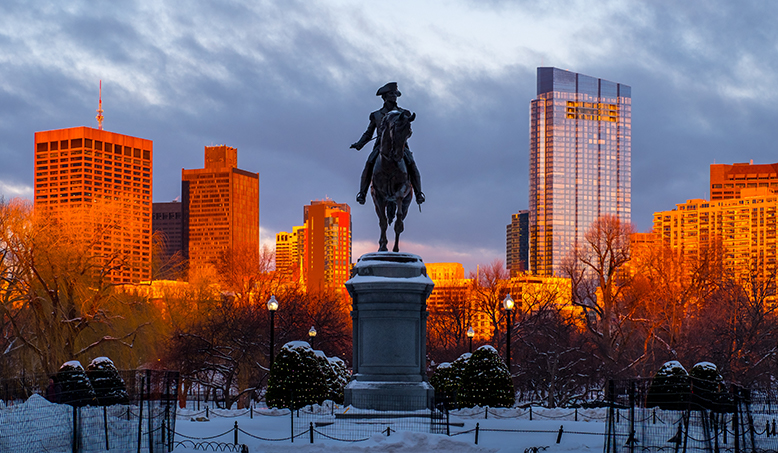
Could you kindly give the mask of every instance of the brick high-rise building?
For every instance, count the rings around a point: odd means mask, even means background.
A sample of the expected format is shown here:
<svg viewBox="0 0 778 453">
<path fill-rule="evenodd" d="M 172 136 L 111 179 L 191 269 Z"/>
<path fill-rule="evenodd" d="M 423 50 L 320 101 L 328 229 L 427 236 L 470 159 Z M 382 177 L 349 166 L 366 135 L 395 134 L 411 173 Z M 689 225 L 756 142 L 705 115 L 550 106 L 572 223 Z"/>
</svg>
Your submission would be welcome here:
<svg viewBox="0 0 778 453">
<path fill-rule="evenodd" d="M 778 192 L 778 163 L 770 164 L 736 163 L 730 165 L 726 164 L 710 164 L 710 201 L 739 198 L 742 189 L 771 188 Z"/>
<path fill-rule="evenodd" d="M 223 253 L 238 253 L 252 260 L 258 260 L 259 246 L 259 174 L 237 169 L 237 148 L 222 146 L 205 146 L 205 168 L 188 170 L 182 168 L 183 249 L 188 257 L 190 270 L 216 263 Z"/>
<path fill-rule="evenodd" d="M 688 260 L 698 260 L 707 249 L 722 254 L 724 266 L 735 275 L 746 279 L 754 272 L 761 276 L 773 275 L 778 257 L 776 231 L 777 233 L 778 197 L 770 188 L 746 188 L 740 189 L 740 198 L 711 201 L 699 199 L 692 199 L 676 205 L 675 210 L 654 212 L 653 230 L 663 245 L 669 247 Z"/>
<path fill-rule="evenodd" d="M 558 274 L 562 260 L 571 252 L 597 218 L 609 213 L 628 225 L 631 221 L 631 88 L 625 85 L 551 67 L 537 68 L 537 98 L 530 102 L 530 173 L 529 178 L 530 270 L 539 275 L 549 276 Z"/>
<path fill-rule="evenodd" d="M 152 170 L 153 142 L 149 140 L 87 127 L 76 127 L 64 129 L 35 132 L 35 164 L 34 207 L 37 212 L 49 212 L 63 221 L 79 223 L 79 230 L 93 242 L 92 251 L 97 256 L 122 261 L 120 268 L 111 271 L 107 276 L 114 283 L 132 283 L 151 279 L 151 250 Z"/>
<path fill-rule="evenodd" d="M 347 204 L 336 203 L 331 200 L 313 201 L 304 207 L 304 248 L 301 254 L 304 281 L 308 290 L 317 290 L 334 289 L 345 293 L 345 282 L 350 278 L 352 245 L 350 208 Z"/>
<path fill-rule="evenodd" d="M 529 270 L 529 210 L 523 210 L 516 214 L 512 214 L 511 224 L 507 225 L 506 230 L 506 267 L 512 277 Z"/>
<path fill-rule="evenodd" d="M 305 226 L 294 226 L 292 233 L 284 232 L 276 233 L 275 270 L 281 273 L 283 279 L 287 281 L 301 281 L 303 275 L 301 254 L 304 249 L 304 240 L 305 236 L 304 232 Z"/>
</svg>

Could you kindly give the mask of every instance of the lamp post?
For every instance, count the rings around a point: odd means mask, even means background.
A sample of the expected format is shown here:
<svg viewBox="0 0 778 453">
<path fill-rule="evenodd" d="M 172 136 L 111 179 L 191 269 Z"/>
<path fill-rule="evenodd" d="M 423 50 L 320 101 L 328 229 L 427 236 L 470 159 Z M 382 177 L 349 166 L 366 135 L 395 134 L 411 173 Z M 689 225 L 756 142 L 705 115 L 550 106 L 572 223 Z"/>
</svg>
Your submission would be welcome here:
<svg viewBox="0 0 778 453">
<path fill-rule="evenodd" d="M 474 330 L 472 326 L 470 326 L 467 331 L 466 334 L 469 339 L 469 351 L 472 355 L 472 346 L 473 338 L 475 334 Z"/>
<path fill-rule="evenodd" d="M 510 355 L 511 331 L 511 316 L 514 306 L 514 301 L 508 293 L 503 301 L 503 305 L 506 311 L 506 363 L 508 368 L 509 374 L 511 371 L 511 359 Z"/>
<path fill-rule="evenodd" d="M 314 346 L 314 341 L 317 334 L 317 332 L 314 326 L 311 326 L 310 331 L 309 329 L 308 333 L 310 340 L 312 349 Z"/>
<path fill-rule="evenodd" d="M 271 297 L 266 304 L 270 314 L 270 362 L 269 369 L 271 369 L 274 362 L 274 319 L 275 313 L 278 308 L 279 304 L 274 295 L 271 295 Z"/>
</svg>

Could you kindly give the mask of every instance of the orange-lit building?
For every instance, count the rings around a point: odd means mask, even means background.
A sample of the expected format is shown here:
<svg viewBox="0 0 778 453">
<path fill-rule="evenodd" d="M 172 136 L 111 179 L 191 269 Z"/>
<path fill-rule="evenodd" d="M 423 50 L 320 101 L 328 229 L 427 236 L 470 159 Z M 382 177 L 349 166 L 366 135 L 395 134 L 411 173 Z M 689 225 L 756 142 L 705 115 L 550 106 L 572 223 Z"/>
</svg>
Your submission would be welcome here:
<svg viewBox="0 0 778 453">
<path fill-rule="evenodd" d="M 103 238 L 96 241 L 93 250 L 96 256 L 123 260 L 121 268 L 110 271 L 109 278 L 116 283 L 131 283 L 151 279 L 151 250 L 152 170 L 153 142 L 149 140 L 87 127 L 73 128 L 35 132 L 35 187 L 34 204 L 36 212 L 48 212 L 67 222 L 79 222 L 80 230 L 92 239 L 99 233 Z"/>
<path fill-rule="evenodd" d="M 736 163 L 730 165 L 726 164 L 710 164 L 710 201 L 739 198 L 742 189 L 771 188 L 778 192 L 778 163 L 770 164 Z"/>
<path fill-rule="evenodd" d="M 304 226 L 294 226 L 292 233 L 284 232 L 280 232 L 276 234 L 275 269 L 280 272 L 284 279 L 288 281 L 297 280 L 303 275 L 302 266 L 301 252 L 304 248 Z"/>
<path fill-rule="evenodd" d="M 350 208 L 347 204 L 336 203 L 332 200 L 311 201 L 311 204 L 304 207 L 304 228 L 299 231 L 303 236 L 301 241 L 303 248 L 301 252 L 303 279 L 308 290 L 315 290 L 335 289 L 346 294 L 345 283 L 350 277 L 350 272 L 352 264 L 352 245 Z"/>
<path fill-rule="evenodd" d="M 745 277 L 755 271 L 760 275 L 770 275 L 775 269 L 777 256 L 776 249 L 776 214 L 778 214 L 778 196 L 769 188 L 745 188 L 741 187 L 739 191 L 740 198 L 712 201 L 693 199 L 677 205 L 675 210 L 654 212 L 654 232 L 661 237 L 662 243 L 681 254 L 684 258 L 693 260 L 699 258 L 702 251 L 712 247 L 721 248 L 725 268 L 736 276 Z"/>
<path fill-rule="evenodd" d="M 459 263 L 426 263 L 427 275 L 435 284 L 434 288 L 427 301 L 427 306 L 429 311 L 446 310 L 449 305 L 452 301 L 456 302 L 469 301 L 468 289 L 470 280 L 465 279 L 464 272 L 464 267 Z"/>
<path fill-rule="evenodd" d="M 506 267 L 509 271 L 511 276 L 516 276 L 529 270 L 529 210 L 523 210 L 511 215 L 511 222 L 506 228 Z"/>
<path fill-rule="evenodd" d="M 183 249 L 187 255 L 190 270 L 216 263 L 222 253 L 232 252 L 258 260 L 259 246 L 259 174 L 237 169 L 237 149 L 223 145 L 205 147 L 205 168 L 182 171 Z"/>
</svg>

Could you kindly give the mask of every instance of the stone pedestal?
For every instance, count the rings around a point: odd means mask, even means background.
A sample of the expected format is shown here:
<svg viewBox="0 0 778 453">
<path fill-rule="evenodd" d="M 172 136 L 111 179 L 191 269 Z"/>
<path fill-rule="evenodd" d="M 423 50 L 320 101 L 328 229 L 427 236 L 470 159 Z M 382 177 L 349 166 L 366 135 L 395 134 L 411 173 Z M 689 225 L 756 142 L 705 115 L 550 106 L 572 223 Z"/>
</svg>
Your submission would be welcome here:
<svg viewBox="0 0 778 453">
<path fill-rule="evenodd" d="M 378 252 L 363 255 L 356 264 L 353 277 L 345 284 L 352 298 L 353 342 L 353 364 L 354 380 L 345 387 L 345 404 L 365 409 L 386 410 L 414 410 L 426 408 L 435 392 L 426 380 L 426 301 L 435 285 L 426 273 L 426 267 L 418 255 L 389 252 Z"/>
</svg>

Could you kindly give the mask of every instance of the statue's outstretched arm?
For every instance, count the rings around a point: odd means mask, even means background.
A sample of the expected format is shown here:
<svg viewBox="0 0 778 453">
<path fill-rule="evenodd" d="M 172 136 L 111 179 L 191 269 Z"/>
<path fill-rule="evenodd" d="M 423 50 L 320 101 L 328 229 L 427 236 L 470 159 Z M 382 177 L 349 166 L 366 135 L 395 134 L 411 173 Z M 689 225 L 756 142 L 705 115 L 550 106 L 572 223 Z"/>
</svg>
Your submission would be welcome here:
<svg viewBox="0 0 778 453">
<path fill-rule="evenodd" d="M 376 126 L 375 122 L 371 114 L 368 127 L 359 140 L 351 145 L 350 148 L 354 148 L 360 151 L 368 142 L 372 140 L 374 132 L 375 132 Z"/>
</svg>

